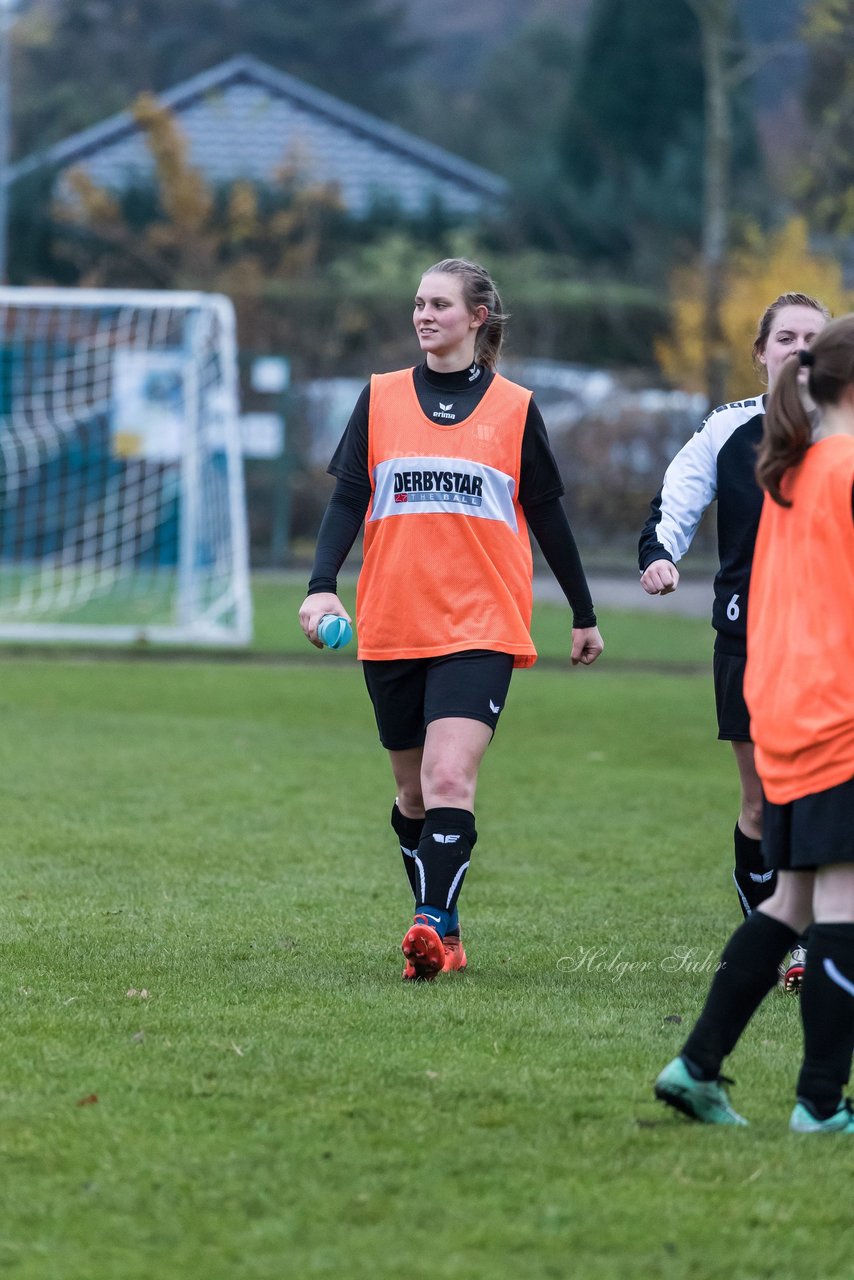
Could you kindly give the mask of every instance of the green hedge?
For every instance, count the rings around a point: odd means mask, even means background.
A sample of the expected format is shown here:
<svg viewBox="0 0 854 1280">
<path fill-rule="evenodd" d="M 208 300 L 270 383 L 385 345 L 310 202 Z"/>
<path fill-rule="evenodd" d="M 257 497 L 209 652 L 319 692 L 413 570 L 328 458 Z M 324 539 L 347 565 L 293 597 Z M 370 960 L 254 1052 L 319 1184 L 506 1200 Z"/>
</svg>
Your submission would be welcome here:
<svg viewBox="0 0 854 1280">
<path fill-rule="evenodd" d="M 344 292 L 338 284 L 314 281 L 310 283 L 268 284 L 260 298 L 235 298 L 239 310 L 241 344 L 254 350 L 281 351 L 291 356 L 296 377 L 354 375 L 398 367 L 414 362 L 418 355 L 410 324 L 412 289 L 390 288 L 383 282 L 368 280 Z M 654 365 L 654 341 L 668 329 L 667 299 L 651 290 L 612 282 L 555 279 L 533 282 L 524 289 L 504 289 L 504 301 L 510 312 L 507 355 L 577 362 L 602 367 Z"/>
</svg>

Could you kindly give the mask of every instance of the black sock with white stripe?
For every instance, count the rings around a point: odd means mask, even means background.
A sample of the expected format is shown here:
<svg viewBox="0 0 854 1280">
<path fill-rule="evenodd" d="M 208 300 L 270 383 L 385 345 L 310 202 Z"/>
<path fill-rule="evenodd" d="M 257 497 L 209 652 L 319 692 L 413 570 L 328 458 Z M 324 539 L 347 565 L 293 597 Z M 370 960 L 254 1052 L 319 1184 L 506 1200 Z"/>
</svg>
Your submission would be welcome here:
<svg viewBox="0 0 854 1280">
<path fill-rule="evenodd" d="M 854 923 L 816 923 L 810 927 L 806 965 L 800 992 L 800 1005 L 804 1034 L 804 1059 L 797 1086 L 797 1095 L 819 1119 L 829 1118 L 838 1108 L 844 1087 L 849 1079 L 854 1048 Z"/>
<path fill-rule="evenodd" d="M 470 811 L 457 808 L 436 807 L 427 810 L 415 860 L 417 877 L 415 891 L 417 909 L 426 904 L 433 905 L 452 916 L 477 837 L 474 816 Z"/>
<path fill-rule="evenodd" d="M 776 879 L 775 872 L 767 869 L 761 852 L 761 841 L 747 836 L 736 823 L 734 834 L 735 865 L 733 875 L 742 911 L 745 918 L 773 893 Z"/>
<path fill-rule="evenodd" d="M 414 899 L 418 900 L 418 874 L 416 866 L 416 854 L 421 837 L 425 819 L 407 817 L 401 813 L 396 799 L 391 812 L 390 822 L 399 842 L 404 868 L 410 884 Z"/>
<path fill-rule="evenodd" d="M 724 1060 L 731 1052 L 751 1018 L 769 991 L 776 985 L 779 964 L 798 938 L 796 932 L 788 926 L 758 910 L 751 914 L 735 931 L 724 948 L 702 1012 L 682 1051 L 682 1055 L 696 1071 L 697 1078 L 709 1080 L 717 1078 Z"/>
</svg>

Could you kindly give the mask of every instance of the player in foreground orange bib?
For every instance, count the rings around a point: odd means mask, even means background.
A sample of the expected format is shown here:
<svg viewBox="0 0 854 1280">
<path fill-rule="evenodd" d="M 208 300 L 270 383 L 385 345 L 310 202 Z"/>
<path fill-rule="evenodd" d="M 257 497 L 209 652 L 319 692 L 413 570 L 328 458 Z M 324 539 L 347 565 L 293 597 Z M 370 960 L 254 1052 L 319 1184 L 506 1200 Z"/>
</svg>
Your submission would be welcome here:
<svg viewBox="0 0 854 1280">
<path fill-rule="evenodd" d="M 590 665 L 603 649 L 580 557 L 561 502 L 563 487 L 541 416 L 528 391 L 496 372 L 506 320 L 496 288 L 485 268 L 463 259 L 448 259 L 431 266 L 418 284 L 412 319 L 425 362 L 415 368 L 374 376 L 360 397 L 329 468 L 338 481 L 320 530 L 308 595 L 300 610 L 300 624 L 309 641 L 317 645 L 317 624 L 324 613 L 348 616 L 337 594 L 337 576 L 364 519 L 364 557 L 357 590 L 358 649 L 383 746 L 388 750 L 396 792 L 391 818 L 415 901 L 415 920 L 403 939 L 404 979 L 425 979 L 466 966 L 457 903 L 476 839 L 474 804 L 479 768 L 504 706 L 513 670 L 537 661 L 530 630 L 532 590 L 531 528 L 572 609 L 571 663 Z"/>
</svg>

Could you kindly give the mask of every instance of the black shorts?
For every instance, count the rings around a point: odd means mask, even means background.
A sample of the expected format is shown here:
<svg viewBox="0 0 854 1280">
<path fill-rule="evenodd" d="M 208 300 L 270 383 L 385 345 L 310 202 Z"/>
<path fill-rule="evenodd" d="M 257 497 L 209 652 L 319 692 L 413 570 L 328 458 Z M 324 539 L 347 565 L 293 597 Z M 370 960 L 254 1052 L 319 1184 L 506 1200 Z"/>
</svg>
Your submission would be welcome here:
<svg viewBox="0 0 854 1280">
<path fill-rule="evenodd" d="M 774 804 L 766 799 L 763 814 L 762 852 L 767 867 L 782 870 L 808 870 L 829 864 L 854 862 L 854 778 L 824 791 L 808 795 L 786 804 Z"/>
<path fill-rule="evenodd" d="M 713 660 L 714 687 L 720 740 L 750 742 L 750 720 L 743 690 L 746 656 L 722 653 L 715 650 Z"/>
<path fill-rule="evenodd" d="M 514 661 L 513 655 L 487 650 L 474 650 L 422 659 L 363 661 L 364 676 L 374 709 L 381 743 L 387 750 L 406 750 L 424 745 L 427 724 L 436 719 L 455 717 L 477 720 L 487 724 L 494 732 L 508 692 Z"/>
</svg>

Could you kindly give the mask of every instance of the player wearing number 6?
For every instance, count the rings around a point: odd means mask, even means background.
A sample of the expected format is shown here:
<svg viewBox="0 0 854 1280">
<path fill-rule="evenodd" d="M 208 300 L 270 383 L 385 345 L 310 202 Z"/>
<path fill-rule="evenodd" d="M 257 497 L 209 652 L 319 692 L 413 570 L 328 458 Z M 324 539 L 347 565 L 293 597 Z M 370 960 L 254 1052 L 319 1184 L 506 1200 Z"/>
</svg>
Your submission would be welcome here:
<svg viewBox="0 0 854 1280">
<path fill-rule="evenodd" d="M 719 567 L 715 580 L 712 624 L 715 630 L 714 675 L 719 739 L 732 742 L 741 784 L 741 806 L 734 832 L 735 858 L 734 881 L 745 917 L 773 892 L 773 873 L 765 869 L 760 850 L 763 794 L 756 768 L 743 686 L 746 657 L 747 607 L 754 548 L 763 499 L 754 474 L 756 451 L 761 439 L 768 395 L 761 395 L 716 407 L 669 465 L 639 540 L 639 563 L 642 587 L 649 594 L 667 595 L 678 587 L 679 575 L 676 564 L 689 548 L 701 518 L 711 503 L 716 500 Z M 808 347 L 830 318 L 830 312 L 816 299 L 802 293 L 785 293 L 773 301 L 762 314 L 752 350 L 757 371 L 766 375 L 769 395 L 786 363 Z M 803 960 L 796 949 L 786 973 L 786 987 L 796 991 L 803 971 Z M 805 369 L 799 376 L 803 390 Z"/>
</svg>

